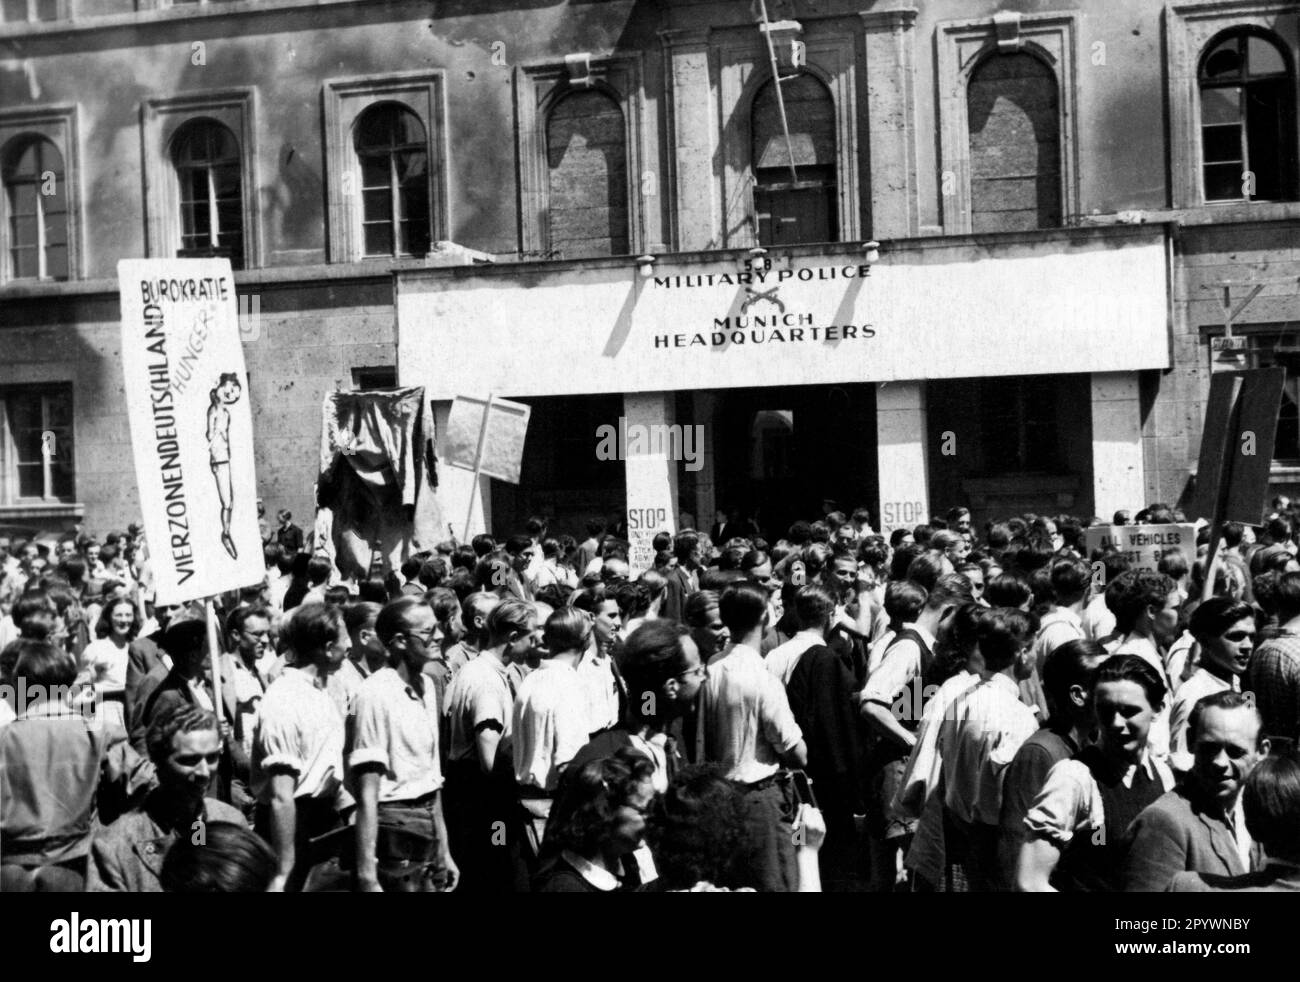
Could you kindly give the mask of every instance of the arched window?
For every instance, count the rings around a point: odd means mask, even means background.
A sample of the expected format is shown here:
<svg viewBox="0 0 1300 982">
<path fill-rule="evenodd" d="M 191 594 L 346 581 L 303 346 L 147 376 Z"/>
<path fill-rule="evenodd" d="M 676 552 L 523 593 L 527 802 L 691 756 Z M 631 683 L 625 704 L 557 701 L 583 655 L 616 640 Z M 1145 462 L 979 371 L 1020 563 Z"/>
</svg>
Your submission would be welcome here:
<svg viewBox="0 0 1300 982">
<path fill-rule="evenodd" d="M 0 180 L 3 184 L 7 217 L 9 277 L 16 279 L 67 279 L 69 274 L 69 218 L 63 157 L 53 142 L 41 136 L 20 136 L 11 141 L 0 156 Z"/>
<path fill-rule="evenodd" d="M 1204 200 L 1297 200 L 1296 123 L 1291 66 L 1284 50 L 1269 37 L 1245 29 L 1222 36 L 1208 45 L 1199 70 Z"/>
<path fill-rule="evenodd" d="M 546 137 L 549 195 L 549 249 L 565 259 L 627 254 L 630 250 L 626 135 L 623 113 L 615 100 L 599 90 L 577 91 L 562 97 L 552 110 L 547 121 Z"/>
<path fill-rule="evenodd" d="M 399 104 L 388 102 L 371 106 L 358 117 L 354 130 L 354 145 L 360 167 L 364 256 L 426 256 L 431 244 L 430 185 L 429 152 L 425 126 L 414 112 Z"/>
<path fill-rule="evenodd" d="M 835 109 L 830 93 L 816 77 L 805 72 L 780 83 L 789 135 L 787 144 L 775 82 L 768 80 L 755 96 L 751 118 L 754 201 L 758 238 L 762 246 L 835 241 L 839 238 L 837 190 Z"/>
<path fill-rule="evenodd" d="M 242 269 L 244 261 L 244 211 L 240 147 L 234 134 L 225 125 L 209 119 L 197 119 L 183 125 L 173 138 L 172 157 L 178 178 L 181 215 L 181 247 L 177 255 L 184 257 L 226 256 L 234 269 Z"/>
<path fill-rule="evenodd" d="M 990 56 L 972 72 L 966 89 L 970 154 L 971 228 L 975 232 L 1017 231 L 1056 227 L 1062 224 L 1061 158 L 1058 91 L 1055 76 L 1045 64 L 1031 55 L 1020 53 Z"/>
</svg>

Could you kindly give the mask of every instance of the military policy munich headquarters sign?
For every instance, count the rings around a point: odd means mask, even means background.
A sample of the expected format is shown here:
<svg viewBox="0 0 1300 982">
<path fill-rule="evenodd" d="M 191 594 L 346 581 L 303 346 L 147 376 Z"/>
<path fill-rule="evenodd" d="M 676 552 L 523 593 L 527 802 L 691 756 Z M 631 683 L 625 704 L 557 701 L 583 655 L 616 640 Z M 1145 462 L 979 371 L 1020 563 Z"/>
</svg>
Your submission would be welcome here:
<svg viewBox="0 0 1300 982">
<path fill-rule="evenodd" d="M 404 384 L 422 384 L 433 400 L 451 399 L 461 391 L 493 391 L 514 396 L 615 393 L 1075 372 L 1127 371 L 1168 366 L 1164 229 L 1140 228 L 1121 236 L 1080 234 L 974 244 L 915 240 L 884 245 L 880 262 L 868 265 L 861 250 L 840 246 L 820 252 L 771 252 L 767 268 L 746 258 L 720 259 L 714 254 L 667 256 L 638 264 L 634 258 L 568 263 L 537 263 L 398 271 L 399 374 Z"/>
</svg>

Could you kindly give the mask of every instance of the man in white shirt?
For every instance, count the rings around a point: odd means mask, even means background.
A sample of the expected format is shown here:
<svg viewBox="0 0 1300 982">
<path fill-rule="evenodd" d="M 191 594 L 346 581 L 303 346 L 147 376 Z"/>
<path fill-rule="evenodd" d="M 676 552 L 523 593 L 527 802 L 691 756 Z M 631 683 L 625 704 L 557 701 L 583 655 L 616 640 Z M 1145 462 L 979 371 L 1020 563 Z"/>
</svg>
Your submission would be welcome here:
<svg viewBox="0 0 1300 982">
<path fill-rule="evenodd" d="M 357 786 L 356 875 L 359 888 L 367 892 L 430 892 L 454 889 L 460 874 L 450 854 L 441 796 L 443 781 L 439 750 L 440 713 L 433 681 L 420 671 L 435 647 L 436 616 L 424 600 L 406 595 L 385 605 L 375 623 L 375 632 L 389 654 L 388 664 L 374 671 L 361 685 L 356 698 L 356 731 L 349 763 Z"/>
<path fill-rule="evenodd" d="M 574 608 L 564 608 L 548 616 L 543 633 L 543 650 L 548 653 L 537 669 L 524 679 L 517 694 L 513 709 L 512 745 L 515 774 L 522 794 L 548 802 L 558 785 L 563 769 L 588 740 L 591 732 L 586 716 L 585 691 L 576 669 L 587 649 L 592 631 L 592 620 L 588 614 Z"/>
<path fill-rule="evenodd" d="M 1242 601 L 1226 597 L 1212 597 L 1198 606 L 1190 619 L 1189 630 L 1202 649 L 1196 672 L 1179 688 L 1170 713 L 1171 765 L 1178 771 L 1187 771 L 1193 766 L 1189 740 L 1189 722 L 1195 706 L 1203 697 L 1225 691 L 1240 691 L 1241 681 L 1253 652 L 1256 626 L 1252 608 Z"/>
<path fill-rule="evenodd" d="M 448 737 L 447 770 L 447 815 L 452 852 L 461 871 L 461 891 L 480 896 L 509 892 L 513 884 L 513 862 L 510 851 L 516 829 L 517 800 L 511 746 L 513 702 L 507 678 L 510 661 L 526 659 L 535 646 L 536 613 L 532 604 L 513 598 L 502 600 L 490 612 L 487 623 L 488 642 L 475 659 L 461 669 L 447 688 L 445 714 Z"/>
<path fill-rule="evenodd" d="M 543 631 L 543 651 L 548 653 L 536 670 L 525 677 L 517 692 L 513 710 L 512 735 L 513 766 L 522 806 L 529 817 L 525 831 L 530 856 L 538 854 L 554 796 L 564 769 L 587 742 L 592 732 L 587 718 L 586 691 L 576 669 L 588 647 L 592 630 L 591 616 L 570 606 L 548 616 Z"/>
<path fill-rule="evenodd" d="M 794 805 L 777 779 L 782 764 L 797 769 L 807 764 L 806 747 L 781 683 L 764 665 L 759 649 L 767 618 L 767 595 L 760 586 L 743 582 L 729 586 L 719 598 L 719 614 L 734 643 L 708 661 L 709 675 L 702 688 L 700 729 L 705 760 L 723 765 L 728 778 L 748 786 L 745 795 L 749 813 L 747 826 L 755 852 L 753 862 L 763 890 L 793 893 L 798 887 L 792 824 Z"/>
<path fill-rule="evenodd" d="M 452 679 L 469 662 L 476 658 L 480 650 L 487 645 L 487 621 L 492 609 L 502 600 L 497 593 L 486 591 L 478 591 L 468 595 L 462 603 L 461 615 L 463 633 L 459 641 L 447 648 L 444 657 Z"/>
<path fill-rule="evenodd" d="M 801 656 L 811 647 L 825 643 L 826 624 L 821 624 L 801 627 L 792 639 L 779 645 L 768 654 L 765 660 L 765 666 L 781 683 L 783 687 L 787 686 Z M 795 609 L 801 626 L 809 623 L 801 609 L 800 603 L 796 602 Z"/>
<path fill-rule="evenodd" d="M 1115 631 L 1115 616 L 1107 605 L 1104 591 L 1098 589 L 1086 604 L 1081 617 L 1082 626 L 1087 639 L 1101 642 Z M 1104 554 L 1100 560 L 1103 584 L 1110 584 L 1119 576 L 1130 569 L 1130 564 L 1125 554 L 1118 552 Z"/>
<path fill-rule="evenodd" d="M 340 827 L 340 811 L 351 806 L 352 798 L 343 788 L 345 723 L 327 689 L 328 679 L 344 662 L 351 643 L 339 608 L 307 604 L 295 610 L 284 630 L 284 637 L 294 656 L 294 665 L 285 669 L 267 690 L 260 707 L 252 764 L 253 791 L 258 801 L 256 829 L 278 854 L 278 868 L 270 892 L 302 890 L 316 857 L 310 853 L 309 842 Z"/>
<path fill-rule="evenodd" d="M 899 875 L 898 856 L 905 853 L 916 827 L 916 820 L 901 820 L 892 813 L 892 802 L 901 783 L 928 700 L 939 688 L 932 678 L 937 633 L 960 604 L 972 600 L 970 582 L 958 573 L 940 577 L 915 622 L 904 625 L 863 688 L 860 703 L 861 712 L 879 737 L 869 757 L 868 831 L 872 850 L 873 889 L 878 892 L 890 891 Z"/>
<path fill-rule="evenodd" d="M 236 700 L 235 738 L 243 744 L 246 752 L 251 756 L 260 704 L 269 681 L 263 677 L 261 670 L 262 658 L 270 648 L 270 616 L 266 608 L 254 606 L 236 608 L 227 619 L 226 626 L 228 646 L 234 656 L 230 663 L 234 669 L 233 682 Z"/>
<path fill-rule="evenodd" d="M 997 856 L 998 831 L 1001 811 L 1003 775 L 1022 744 L 1039 729 L 1035 712 L 1021 701 L 1019 683 L 1029 676 L 1033 664 L 1032 623 L 1025 613 L 1015 609 L 994 608 L 981 614 L 976 629 L 979 653 L 984 662 L 978 683 L 955 698 L 941 725 L 936 747 L 942 763 L 945 814 L 957 840 L 946 844 L 949 862 L 961 862 L 966 868 L 972 891 L 1003 890 Z"/>
<path fill-rule="evenodd" d="M 1136 655 L 1152 666 L 1169 690 L 1169 682 L 1166 676 L 1163 651 L 1178 638 L 1179 608 L 1183 598 L 1170 577 L 1148 570 L 1131 570 L 1120 575 L 1108 590 L 1116 619 L 1116 640 L 1106 646 L 1112 655 Z M 1170 748 L 1170 704 L 1167 700 L 1152 722 L 1148 742 L 1150 754 L 1159 759 L 1167 759 Z"/>
<path fill-rule="evenodd" d="M 616 725 L 622 717 L 622 684 L 613 656 L 621 621 L 621 613 L 617 602 L 612 596 L 604 597 L 585 591 L 574 598 L 573 607 L 591 614 L 593 621 L 593 630 L 586 654 L 576 668 L 585 692 L 588 724 L 592 734 Z"/>
<path fill-rule="evenodd" d="M 1082 614 L 1090 580 L 1088 565 L 1081 560 L 1072 558 L 1061 558 L 1052 562 L 1049 572 L 1054 602 L 1040 619 L 1039 630 L 1033 645 L 1034 667 L 1040 675 L 1047 657 L 1058 647 L 1068 641 L 1083 638 L 1085 634 L 1082 622 Z"/>
</svg>

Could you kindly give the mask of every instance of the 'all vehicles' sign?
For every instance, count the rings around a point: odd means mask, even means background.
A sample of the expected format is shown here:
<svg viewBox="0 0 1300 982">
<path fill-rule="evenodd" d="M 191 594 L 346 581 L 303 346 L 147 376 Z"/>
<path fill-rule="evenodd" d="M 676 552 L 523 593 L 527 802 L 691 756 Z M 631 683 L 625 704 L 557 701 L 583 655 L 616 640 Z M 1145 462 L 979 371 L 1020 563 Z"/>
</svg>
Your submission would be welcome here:
<svg viewBox="0 0 1300 982">
<path fill-rule="evenodd" d="M 1195 524 L 1164 524 L 1123 526 L 1101 525 L 1085 529 L 1085 543 L 1090 556 L 1096 548 L 1114 548 L 1127 556 L 1133 568 L 1156 570 L 1160 559 L 1168 548 L 1175 548 L 1182 552 L 1190 568 L 1197 558 L 1196 534 L 1197 530 Z"/>
</svg>

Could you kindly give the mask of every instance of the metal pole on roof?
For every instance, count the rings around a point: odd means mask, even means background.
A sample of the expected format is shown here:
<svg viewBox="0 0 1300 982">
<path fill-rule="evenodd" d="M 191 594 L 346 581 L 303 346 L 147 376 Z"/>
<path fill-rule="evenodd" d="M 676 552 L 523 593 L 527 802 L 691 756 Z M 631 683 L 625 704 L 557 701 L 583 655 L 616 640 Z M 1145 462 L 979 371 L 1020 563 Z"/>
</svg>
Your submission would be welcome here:
<svg viewBox="0 0 1300 982">
<path fill-rule="evenodd" d="M 784 102 L 781 83 L 788 79 L 781 77 L 780 70 L 771 36 L 770 23 L 766 7 L 766 0 L 759 0 L 762 19 L 769 55 L 777 98 L 780 117 L 788 154 L 792 182 L 798 182 L 797 170 Z"/>
</svg>

